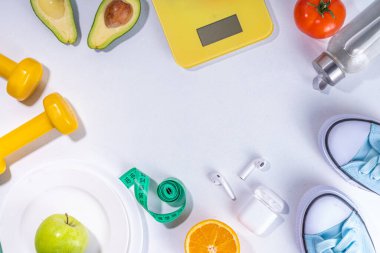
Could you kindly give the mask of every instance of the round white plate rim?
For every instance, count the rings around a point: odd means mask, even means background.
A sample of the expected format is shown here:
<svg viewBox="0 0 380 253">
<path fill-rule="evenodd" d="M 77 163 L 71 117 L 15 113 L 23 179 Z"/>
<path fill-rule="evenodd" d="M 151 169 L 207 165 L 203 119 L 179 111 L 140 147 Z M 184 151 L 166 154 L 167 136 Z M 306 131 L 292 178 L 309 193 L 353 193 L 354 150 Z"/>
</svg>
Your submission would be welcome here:
<svg viewBox="0 0 380 253">
<path fill-rule="evenodd" d="M 124 208 L 123 212 L 124 212 L 130 224 L 129 242 L 127 253 L 135 253 L 142 252 L 143 250 L 144 229 L 141 212 L 132 194 L 128 189 L 124 187 L 120 181 L 115 179 L 99 166 L 90 163 L 72 159 L 63 160 L 45 163 L 38 167 L 32 168 L 14 183 L 5 198 L 3 204 L 0 209 L 0 222 L 3 215 L 10 197 L 17 187 L 26 179 L 34 174 L 42 171 L 54 166 L 53 170 L 61 170 L 67 168 L 67 166 L 81 170 L 82 172 L 89 173 L 103 181 L 112 192 L 117 196 Z M 0 226 L 0 237 L 2 233 Z M 132 213 L 134 217 L 131 217 Z"/>
</svg>

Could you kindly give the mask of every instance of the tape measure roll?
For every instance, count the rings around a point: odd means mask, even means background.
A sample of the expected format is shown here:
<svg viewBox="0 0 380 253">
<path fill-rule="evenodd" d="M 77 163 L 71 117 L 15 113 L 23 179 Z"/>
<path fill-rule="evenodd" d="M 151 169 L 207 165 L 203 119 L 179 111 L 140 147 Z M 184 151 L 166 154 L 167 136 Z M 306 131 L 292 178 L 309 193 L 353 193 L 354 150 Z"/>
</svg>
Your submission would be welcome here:
<svg viewBox="0 0 380 253">
<path fill-rule="evenodd" d="M 178 209 L 172 212 L 168 213 L 158 213 L 151 211 L 148 207 L 148 197 L 149 187 L 151 183 L 151 179 L 146 175 L 142 172 L 136 168 L 132 168 L 124 174 L 119 178 L 122 182 L 128 189 L 134 186 L 134 193 L 137 200 L 144 209 L 157 221 L 161 223 L 169 223 L 179 218 L 185 209 L 186 205 L 186 195 L 185 188 L 182 183 L 178 180 L 174 178 L 169 178 L 165 180 L 158 185 L 156 194 L 161 201 L 173 207 L 179 207 Z"/>
</svg>

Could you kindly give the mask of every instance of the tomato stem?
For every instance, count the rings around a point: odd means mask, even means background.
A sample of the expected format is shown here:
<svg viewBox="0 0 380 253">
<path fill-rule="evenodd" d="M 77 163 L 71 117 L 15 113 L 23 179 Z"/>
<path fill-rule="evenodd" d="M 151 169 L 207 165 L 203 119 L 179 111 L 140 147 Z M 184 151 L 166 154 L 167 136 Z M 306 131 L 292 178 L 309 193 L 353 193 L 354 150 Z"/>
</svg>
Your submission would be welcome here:
<svg viewBox="0 0 380 253">
<path fill-rule="evenodd" d="M 324 18 L 326 12 L 329 13 L 335 20 L 335 16 L 333 12 L 329 8 L 331 4 L 331 0 L 327 0 L 325 3 L 325 0 L 320 0 L 319 4 L 315 4 L 308 2 L 306 3 L 309 5 L 315 8 L 320 15 Z"/>
</svg>

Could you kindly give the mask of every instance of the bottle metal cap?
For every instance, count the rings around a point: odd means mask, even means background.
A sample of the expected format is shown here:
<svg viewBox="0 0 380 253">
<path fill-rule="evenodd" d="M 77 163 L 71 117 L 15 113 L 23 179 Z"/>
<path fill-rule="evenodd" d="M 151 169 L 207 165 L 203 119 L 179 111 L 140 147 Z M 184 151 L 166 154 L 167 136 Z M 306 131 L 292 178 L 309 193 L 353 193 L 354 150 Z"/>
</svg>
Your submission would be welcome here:
<svg viewBox="0 0 380 253">
<path fill-rule="evenodd" d="M 324 90 L 329 85 L 333 86 L 345 77 L 345 73 L 328 53 L 324 52 L 317 58 L 313 61 L 313 65 L 314 69 L 318 72 L 318 76 L 314 78 L 313 83 L 314 88 L 318 90 Z"/>
</svg>

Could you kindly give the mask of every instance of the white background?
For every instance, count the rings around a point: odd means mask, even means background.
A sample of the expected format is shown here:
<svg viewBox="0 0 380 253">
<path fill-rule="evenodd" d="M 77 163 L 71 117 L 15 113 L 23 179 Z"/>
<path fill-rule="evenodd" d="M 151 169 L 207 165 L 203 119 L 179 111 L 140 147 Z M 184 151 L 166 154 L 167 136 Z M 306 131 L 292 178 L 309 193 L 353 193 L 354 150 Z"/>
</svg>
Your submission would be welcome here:
<svg viewBox="0 0 380 253">
<path fill-rule="evenodd" d="M 233 227 L 240 237 L 243 252 L 297 252 L 295 228 L 297 204 L 303 193 L 314 185 L 325 184 L 337 187 L 346 193 L 357 203 L 368 226 L 377 247 L 380 248 L 380 223 L 378 217 L 380 210 L 380 198 L 374 194 L 353 187 L 338 176 L 324 160 L 317 146 L 317 133 L 324 120 L 336 114 L 355 113 L 380 118 L 380 59 L 376 60 L 368 69 L 345 80 L 327 96 L 312 89 L 311 81 L 315 74 L 310 62 L 326 48 L 326 42 L 313 40 L 300 33 L 294 25 L 292 14 L 295 0 L 272 0 L 271 4 L 277 24 L 278 34 L 273 41 L 194 71 L 184 70 L 174 62 L 151 2 L 144 2 L 141 22 L 123 42 L 107 52 L 95 52 L 87 47 L 86 38 L 99 2 L 86 0 L 77 1 L 82 38 L 77 46 L 62 45 L 35 16 L 27 0 L 0 2 L 0 52 L 16 60 L 31 56 L 42 62 L 49 70 L 49 80 L 45 89 L 27 103 L 18 103 L 5 93 L 5 81 L 0 81 L 0 135 L 4 134 L 42 111 L 42 97 L 56 90 L 70 100 L 81 119 L 82 127 L 79 132 L 70 138 L 53 132 L 7 159 L 11 172 L 0 178 L 0 205 L 13 183 L 31 168 L 56 159 L 77 157 L 94 162 L 102 161 L 107 170 L 117 176 L 132 166 L 136 166 L 159 181 L 168 176 L 179 177 L 191 192 L 194 204 L 190 217 L 179 227 L 170 229 L 153 221 L 151 217 L 146 216 L 147 226 L 148 252 L 161 252 L 174 253 L 183 252 L 183 244 L 186 233 L 195 223 L 208 218 L 220 219 Z M 237 213 L 241 205 L 246 202 L 253 188 L 260 183 L 271 188 L 288 202 L 290 209 L 284 224 L 268 237 L 262 238 L 253 235 L 238 222 Z M 265 173 L 255 172 L 245 183 L 237 177 L 237 173 L 252 159 L 263 155 L 272 163 L 272 169 Z M 223 173 L 237 194 L 238 202 L 232 202 L 223 191 L 210 183 L 206 174 L 216 169 Z M 371 1 L 347 0 L 348 21 Z"/>
</svg>

